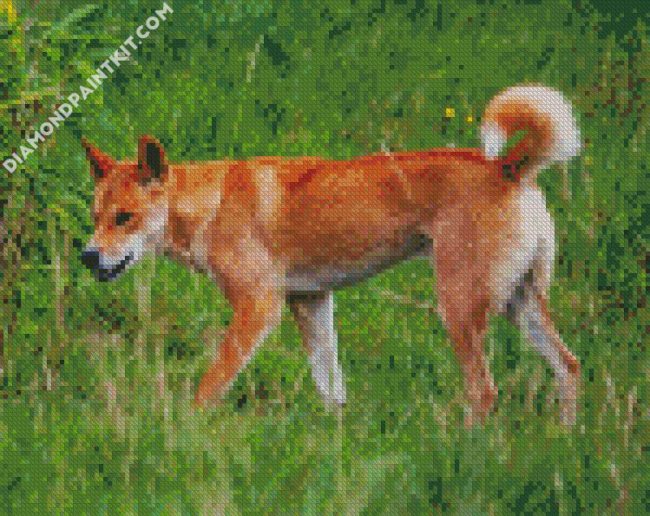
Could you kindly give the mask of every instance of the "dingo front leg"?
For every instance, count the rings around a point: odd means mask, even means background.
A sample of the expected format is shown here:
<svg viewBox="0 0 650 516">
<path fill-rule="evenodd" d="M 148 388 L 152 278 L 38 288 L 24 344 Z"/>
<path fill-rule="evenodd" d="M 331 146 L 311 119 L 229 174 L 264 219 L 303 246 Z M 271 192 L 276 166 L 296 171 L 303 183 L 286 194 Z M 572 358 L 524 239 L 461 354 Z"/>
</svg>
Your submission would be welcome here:
<svg viewBox="0 0 650 516">
<path fill-rule="evenodd" d="M 251 358 L 256 347 L 274 328 L 279 322 L 281 317 L 282 297 L 275 291 L 250 292 L 233 300 L 234 315 L 225 337 L 219 348 L 217 359 L 201 380 L 195 398 L 195 403 L 200 406 L 207 401 L 214 399 L 218 400 L 223 396 L 239 372 Z"/>
<path fill-rule="evenodd" d="M 334 309 L 333 292 L 329 292 L 290 296 L 290 306 L 302 335 L 304 345 L 308 353 L 313 378 L 317 388 L 327 404 L 345 404 L 346 396 L 342 370 L 337 358 L 337 337 L 334 325 Z"/>
</svg>

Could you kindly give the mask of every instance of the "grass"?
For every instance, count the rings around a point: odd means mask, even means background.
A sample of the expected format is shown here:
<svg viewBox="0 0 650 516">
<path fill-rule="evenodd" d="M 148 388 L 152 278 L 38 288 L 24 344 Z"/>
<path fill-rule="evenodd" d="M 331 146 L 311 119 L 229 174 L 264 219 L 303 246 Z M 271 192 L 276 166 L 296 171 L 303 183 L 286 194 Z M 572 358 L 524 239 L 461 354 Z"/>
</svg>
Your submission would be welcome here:
<svg viewBox="0 0 650 516">
<path fill-rule="evenodd" d="M 647 308 L 648 206 L 648 27 L 641 2 L 616 19 L 604 2 L 373 1 L 311 3 L 227 0 L 186 5 L 174 1 L 175 14 L 66 123 L 20 170 L 0 178 L 1 251 L 0 256 L 0 337 L 5 345 L 6 367 L 0 383 L 0 513 L 48 513 L 405 513 L 636 514 L 650 510 Z M 211 281 L 163 259 L 149 259 L 113 284 L 97 284 L 82 268 L 77 257 L 92 230 L 89 211 L 93 187 L 78 140 L 83 133 L 118 158 L 134 154 L 138 134 L 157 134 L 174 160 L 278 154 L 342 157 L 380 150 L 478 145 L 477 129 L 484 103 L 501 88 L 522 81 L 542 82 L 562 89 L 576 106 L 586 143 L 582 156 L 564 169 L 549 170 L 539 179 L 557 224 L 558 252 L 551 304 L 559 329 L 583 365 L 579 423 L 572 430 L 559 426 L 552 374 L 504 319 L 493 320 L 486 345 L 499 390 L 498 410 L 482 427 L 464 430 L 461 376 L 442 325 L 436 314 L 432 272 L 425 263 L 408 263 L 336 295 L 340 356 L 349 392 L 346 408 L 328 413 L 317 395 L 295 326 L 288 315 L 238 379 L 221 408 L 197 412 L 188 404 L 199 378 L 212 359 L 232 312 Z M 160 4 L 156 2 L 104 2 L 93 9 L 82 2 L 56 0 L 47 3 L 13 2 L 17 17 L 0 18 L 0 137 L 4 155 L 19 144 L 22 131 L 47 116 L 60 95 L 67 95 Z"/>
</svg>

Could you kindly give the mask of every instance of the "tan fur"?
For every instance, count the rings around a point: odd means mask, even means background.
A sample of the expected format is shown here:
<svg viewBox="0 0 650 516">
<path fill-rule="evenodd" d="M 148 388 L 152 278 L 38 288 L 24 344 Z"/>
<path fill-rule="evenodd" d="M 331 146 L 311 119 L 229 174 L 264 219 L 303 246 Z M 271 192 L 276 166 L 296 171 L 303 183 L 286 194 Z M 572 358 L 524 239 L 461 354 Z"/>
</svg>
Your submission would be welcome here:
<svg viewBox="0 0 650 516">
<path fill-rule="evenodd" d="M 195 399 L 198 404 L 221 397 L 264 337 L 278 324 L 285 298 L 291 298 L 310 352 L 319 340 L 330 349 L 336 345 L 333 329 L 318 331 L 318 313 L 327 315 L 332 305 L 299 296 L 327 296 L 331 290 L 362 279 L 428 249 L 436 269 L 440 310 L 464 374 L 467 397 L 471 410 L 467 423 L 483 419 L 493 406 L 497 393 L 484 355 L 483 341 L 489 314 L 501 312 L 516 301 L 516 287 L 534 289 L 536 299 L 544 300 L 552 259 L 552 235 L 529 222 L 521 201 L 541 195 L 534 185 L 518 180 L 539 165 L 534 158 L 513 176 L 504 176 L 504 167 L 512 164 L 513 155 L 490 161 L 477 149 L 440 150 L 374 155 L 339 161 L 316 158 L 257 158 L 247 161 L 222 161 L 167 165 L 162 147 L 147 137 L 137 162 L 116 163 L 107 158 L 91 160 L 101 152 L 87 143 L 90 161 L 101 170 L 96 183 L 96 230 L 92 245 L 107 255 L 133 252 L 123 247 L 130 234 L 140 232 L 148 210 L 156 201 L 167 206 L 164 235 L 157 245 L 178 259 L 208 273 L 220 284 L 235 313 L 216 362 L 201 380 Z M 550 121 L 525 105 L 518 105 L 519 119 L 513 110 L 505 121 L 500 110 L 500 122 L 531 130 L 515 152 L 528 151 L 532 157 L 544 155 Z M 544 302 L 539 314 L 575 385 L 579 374 L 578 363 L 554 330 Z M 115 227 L 116 213 L 126 210 L 134 215 L 126 227 Z M 575 406 L 575 394 L 565 390 L 565 413 Z M 541 282 L 526 283 L 525 275 L 540 276 Z M 340 372 L 330 357 L 329 374 Z M 320 382 L 329 373 L 320 371 Z M 327 384 L 318 387 L 329 393 Z"/>
</svg>

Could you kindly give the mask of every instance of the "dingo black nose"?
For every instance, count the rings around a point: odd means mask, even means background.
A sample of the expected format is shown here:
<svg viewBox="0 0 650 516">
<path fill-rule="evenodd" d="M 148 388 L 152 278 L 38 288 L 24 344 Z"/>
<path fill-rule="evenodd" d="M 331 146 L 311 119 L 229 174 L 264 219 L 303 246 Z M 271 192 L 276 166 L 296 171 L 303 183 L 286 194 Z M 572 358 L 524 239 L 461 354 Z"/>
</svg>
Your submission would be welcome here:
<svg viewBox="0 0 650 516">
<path fill-rule="evenodd" d="M 81 262 L 88 268 L 92 270 L 97 270 L 99 266 L 100 258 L 99 252 L 94 249 L 89 249 L 91 250 L 86 250 L 82 253 L 81 258 Z"/>
</svg>

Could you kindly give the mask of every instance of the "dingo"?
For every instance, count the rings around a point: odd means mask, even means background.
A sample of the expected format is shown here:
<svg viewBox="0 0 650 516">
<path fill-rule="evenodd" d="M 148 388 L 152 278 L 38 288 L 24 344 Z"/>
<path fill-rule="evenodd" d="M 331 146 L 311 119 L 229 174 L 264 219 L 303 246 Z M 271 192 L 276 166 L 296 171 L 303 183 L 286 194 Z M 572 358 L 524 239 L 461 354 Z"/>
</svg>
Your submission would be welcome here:
<svg viewBox="0 0 650 516">
<path fill-rule="evenodd" d="M 139 140 L 137 161 L 116 162 L 84 139 L 83 143 L 96 181 L 94 208 L 95 232 L 81 259 L 102 280 L 112 280 L 148 251 L 162 250 L 186 264 L 209 274 L 222 288 L 234 310 L 234 316 L 218 352 L 218 358 L 201 380 L 195 398 L 197 404 L 221 397 L 257 347 L 279 322 L 286 299 L 301 331 L 316 385 L 326 402 L 342 404 L 346 400 L 343 373 L 337 357 L 333 290 L 371 276 L 405 259 L 428 254 L 436 270 L 440 311 L 464 374 L 468 405 L 466 424 L 485 418 L 495 402 L 496 390 L 484 356 L 483 341 L 489 313 L 507 313 L 553 369 L 559 385 L 561 421 L 574 423 L 580 366 L 553 326 L 546 303 L 555 251 L 554 226 L 536 182 L 537 172 L 555 162 L 566 161 L 580 153 L 580 136 L 569 102 L 557 91 L 538 85 L 510 87 L 495 97 L 486 108 L 481 127 L 482 149 L 448 149 L 380 154 L 339 161 L 309 157 L 297 158 L 263 157 L 248 160 L 169 164 L 160 142 L 146 135 Z M 508 152 L 504 149 L 516 132 L 522 138 Z"/>
</svg>

